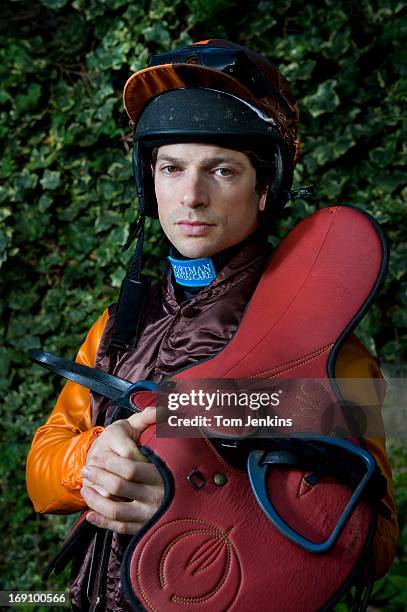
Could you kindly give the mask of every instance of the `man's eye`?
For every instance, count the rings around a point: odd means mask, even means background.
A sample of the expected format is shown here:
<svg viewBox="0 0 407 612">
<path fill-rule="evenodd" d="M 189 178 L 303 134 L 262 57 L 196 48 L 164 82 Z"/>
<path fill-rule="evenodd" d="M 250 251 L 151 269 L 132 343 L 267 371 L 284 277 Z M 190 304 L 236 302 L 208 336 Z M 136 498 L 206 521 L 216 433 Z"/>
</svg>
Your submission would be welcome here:
<svg viewBox="0 0 407 612">
<path fill-rule="evenodd" d="M 167 165 L 163 167 L 161 169 L 164 173 L 171 174 L 175 172 L 179 169 L 177 166 L 173 165 Z"/>
<path fill-rule="evenodd" d="M 224 177 L 228 177 L 234 175 L 235 172 L 232 169 L 228 168 L 217 168 L 215 171 L 219 176 Z"/>
</svg>

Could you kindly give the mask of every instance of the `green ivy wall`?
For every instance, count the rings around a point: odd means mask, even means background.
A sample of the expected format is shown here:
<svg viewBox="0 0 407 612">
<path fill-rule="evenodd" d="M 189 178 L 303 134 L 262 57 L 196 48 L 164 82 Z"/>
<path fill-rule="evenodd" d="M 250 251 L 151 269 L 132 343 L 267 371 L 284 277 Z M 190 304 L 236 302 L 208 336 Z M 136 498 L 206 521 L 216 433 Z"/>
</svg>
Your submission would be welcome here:
<svg viewBox="0 0 407 612">
<path fill-rule="evenodd" d="M 385 367 L 400 368 L 405 358 L 406 320 L 406 121 L 405 102 L 407 65 L 405 8 L 401 2 L 385 0 L 248 1 L 243 5 L 233 0 L 79 0 L 5 1 L 0 8 L 0 136 L 2 147 L 0 162 L 0 222 L 1 308 L 0 387 L 2 393 L 0 471 L 2 508 L 0 525 L 3 541 L 0 568 L 0 589 L 41 589 L 40 573 L 64 535 L 71 518 L 35 515 L 25 493 L 24 462 L 34 432 L 51 410 L 61 382 L 28 362 L 27 351 L 36 346 L 72 358 L 90 325 L 115 298 L 130 255 L 119 251 L 138 210 L 131 174 L 130 154 L 131 132 L 122 106 L 121 92 L 128 75 L 146 65 L 149 55 L 211 37 L 229 38 L 273 57 L 289 80 L 300 104 L 302 155 L 295 174 L 295 186 L 314 185 L 315 197 L 307 203 L 297 200 L 271 234 L 278 240 L 294 223 L 319 207 L 348 202 L 372 213 L 384 227 L 391 245 L 390 269 L 382 292 L 357 333 Z M 390 573 L 375 587 L 373 605 L 382 610 L 404 610 L 407 601 L 406 448 L 393 441 L 390 450 L 394 468 L 402 535 L 396 561 Z M 159 277 L 163 260 L 163 241 L 156 221 L 148 226 L 147 273 Z M 66 573 L 47 586 L 54 589 L 66 583 Z"/>
</svg>

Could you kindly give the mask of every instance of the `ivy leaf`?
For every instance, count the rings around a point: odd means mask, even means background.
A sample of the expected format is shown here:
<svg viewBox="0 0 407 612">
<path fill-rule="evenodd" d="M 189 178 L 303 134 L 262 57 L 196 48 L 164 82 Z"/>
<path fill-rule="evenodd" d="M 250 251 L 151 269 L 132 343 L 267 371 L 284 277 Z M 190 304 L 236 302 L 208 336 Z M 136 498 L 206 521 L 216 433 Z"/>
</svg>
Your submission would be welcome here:
<svg viewBox="0 0 407 612">
<path fill-rule="evenodd" d="M 385 168 L 392 164 L 396 150 L 396 146 L 397 144 L 395 140 L 388 140 L 384 146 L 375 148 L 369 152 L 369 159 L 375 164 L 381 168 Z"/>
<path fill-rule="evenodd" d="M 315 118 L 325 113 L 333 112 L 340 104 L 340 100 L 335 90 L 337 84 L 337 80 L 328 80 L 318 86 L 317 91 L 313 94 L 304 98 L 303 103 L 308 112 Z"/>
<path fill-rule="evenodd" d="M 0 210 L 0 222 L 4 221 L 6 218 L 12 215 L 12 210 L 9 208 L 5 207 L 1 207 Z"/>
<path fill-rule="evenodd" d="M 35 107 L 41 95 L 41 86 L 37 83 L 30 83 L 28 87 L 27 93 L 22 93 L 16 96 L 14 100 L 14 105 L 13 105 L 17 112 L 21 114 L 26 112 Z"/>
<path fill-rule="evenodd" d="M 12 229 L 10 228 L 6 228 L 4 229 L 0 229 L 0 266 L 5 261 L 6 261 L 8 255 L 7 250 L 11 242 L 12 233 Z"/>
<path fill-rule="evenodd" d="M 68 0 L 40 0 L 41 3 L 45 6 L 51 9 L 56 10 L 57 10 L 64 7 L 68 2 Z"/>
<path fill-rule="evenodd" d="M 56 171 L 51 171 L 47 169 L 44 171 L 43 178 L 39 181 L 44 189 L 53 190 L 57 189 L 61 182 L 60 172 Z"/>
<path fill-rule="evenodd" d="M 171 39 L 170 34 L 167 28 L 160 22 L 156 22 L 155 24 L 144 29 L 143 32 L 144 37 L 147 42 L 155 42 L 159 44 L 163 47 L 166 47 L 170 45 Z"/>
<path fill-rule="evenodd" d="M 30 173 L 27 169 L 23 169 L 23 171 L 16 176 L 14 183 L 15 187 L 17 191 L 22 190 L 34 189 L 37 184 L 38 180 L 38 175 L 34 173 Z"/>
</svg>

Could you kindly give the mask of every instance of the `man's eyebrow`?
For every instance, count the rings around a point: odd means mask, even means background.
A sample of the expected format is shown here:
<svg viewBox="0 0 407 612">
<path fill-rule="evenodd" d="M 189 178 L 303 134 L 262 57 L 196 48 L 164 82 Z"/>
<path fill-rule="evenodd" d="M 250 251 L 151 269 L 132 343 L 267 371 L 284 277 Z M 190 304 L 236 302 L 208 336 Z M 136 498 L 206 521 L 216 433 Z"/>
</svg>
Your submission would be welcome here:
<svg viewBox="0 0 407 612">
<path fill-rule="evenodd" d="M 244 165 L 242 162 L 237 159 L 236 160 L 233 156 L 229 157 L 221 156 L 223 157 L 218 157 L 206 158 L 202 160 L 201 165 L 204 167 L 215 165 L 218 165 L 226 163 L 231 163 L 240 167 L 243 167 Z"/>
<path fill-rule="evenodd" d="M 213 166 L 222 164 L 227 163 L 231 163 L 240 167 L 244 167 L 244 164 L 240 161 L 232 157 L 212 157 L 201 159 L 200 166 L 205 169 Z M 179 158 L 164 154 L 158 154 L 157 162 L 161 162 L 165 161 L 175 165 L 182 165 L 186 163 L 185 159 Z"/>
<path fill-rule="evenodd" d="M 158 154 L 157 158 L 157 162 L 160 161 L 164 161 L 169 162 L 175 164 L 179 164 L 183 163 L 183 160 L 182 159 L 170 156 L 171 155 Z"/>
</svg>

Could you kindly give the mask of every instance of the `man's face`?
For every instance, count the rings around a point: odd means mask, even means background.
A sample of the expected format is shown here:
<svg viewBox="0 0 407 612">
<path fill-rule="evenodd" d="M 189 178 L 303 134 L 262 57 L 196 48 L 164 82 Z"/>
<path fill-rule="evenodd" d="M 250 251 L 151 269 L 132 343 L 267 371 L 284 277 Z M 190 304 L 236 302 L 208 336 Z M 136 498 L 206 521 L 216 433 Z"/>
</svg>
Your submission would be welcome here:
<svg viewBox="0 0 407 612">
<path fill-rule="evenodd" d="M 187 143 L 167 145 L 159 148 L 154 172 L 155 190 L 160 222 L 167 237 L 182 255 L 191 258 L 206 257 L 211 256 L 241 241 L 254 231 L 258 225 L 259 210 L 264 210 L 266 193 L 258 194 L 256 190 L 256 172 L 250 160 L 244 153 L 210 144 Z"/>
</svg>

